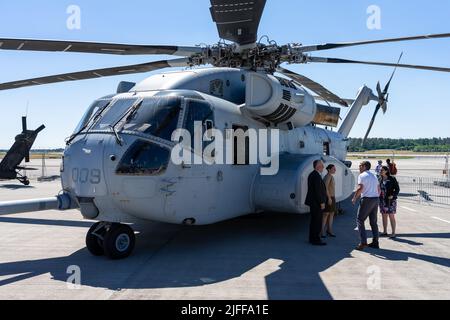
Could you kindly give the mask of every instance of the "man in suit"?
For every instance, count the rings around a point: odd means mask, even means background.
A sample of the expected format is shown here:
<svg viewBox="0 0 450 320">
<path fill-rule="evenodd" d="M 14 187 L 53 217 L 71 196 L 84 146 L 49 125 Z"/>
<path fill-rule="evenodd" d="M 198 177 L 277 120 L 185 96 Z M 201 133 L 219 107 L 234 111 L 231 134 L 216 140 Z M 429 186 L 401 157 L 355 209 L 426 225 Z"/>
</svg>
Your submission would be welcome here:
<svg viewBox="0 0 450 320">
<path fill-rule="evenodd" d="M 323 213 L 327 199 L 326 187 L 324 183 L 321 175 L 324 169 L 324 164 L 322 160 L 315 160 L 313 166 L 314 164 L 314 171 L 309 175 L 308 180 L 308 190 L 306 199 L 305 204 L 309 206 L 311 214 L 309 242 L 314 245 L 323 246 L 327 243 L 322 242 L 320 237 L 322 225 Z"/>
</svg>

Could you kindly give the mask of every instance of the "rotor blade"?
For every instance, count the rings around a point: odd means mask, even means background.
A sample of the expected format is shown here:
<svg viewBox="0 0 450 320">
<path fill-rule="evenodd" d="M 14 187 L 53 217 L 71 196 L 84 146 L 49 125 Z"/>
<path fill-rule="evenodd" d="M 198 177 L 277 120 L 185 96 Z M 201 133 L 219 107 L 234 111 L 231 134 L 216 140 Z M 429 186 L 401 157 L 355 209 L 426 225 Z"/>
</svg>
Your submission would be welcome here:
<svg viewBox="0 0 450 320">
<path fill-rule="evenodd" d="M 329 43 L 317 45 L 302 46 L 301 50 L 303 52 L 309 52 L 327 50 L 339 48 L 356 46 L 374 44 L 385 43 L 406 41 L 421 40 L 429 39 L 446 38 L 450 37 L 450 33 L 446 33 L 442 34 L 435 34 L 415 36 L 408 37 L 394 38 L 381 39 L 377 40 L 361 41 L 356 42 L 334 43 Z"/>
<path fill-rule="evenodd" d="M 393 67 L 405 68 L 425 70 L 443 72 L 450 72 L 450 68 L 441 67 L 425 66 L 418 65 L 398 64 L 393 63 L 375 62 L 362 61 L 334 58 L 312 57 L 307 57 L 307 61 L 311 62 L 324 63 L 350 64 L 360 64 L 373 65 Z"/>
<path fill-rule="evenodd" d="M 259 25 L 264 9 L 267 0 L 252 0 L 248 1 L 236 0 L 211 0 L 212 7 L 210 9 L 213 21 L 217 24 L 217 26 L 220 38 L 235 42 L 240 45 L 254 44 L 257 40 L 257 37 Z"/>
<path fill-rule="evenodd" d="M 179 59 L 157 61 L 148 63 L 133 65 L 100 69 L 78 72 L 56 75 L 37 78 L 11 82 L 7 83 L 0 83 L 0 90 L 17 89 L 17 88 L 40 85 L 60 82 L 81 80 L 129 74 L 143 73 L 165 68 L 174 67 L 179 67 L 188 66 L 190 62 L 190 58 L 183 58 Z"/>
<path fill-rule="evenodd" d="M 379 99 L 383 94 L 383 92 L 381 90 L 381 85 L 379 81 L 378 80 L 376 88 Z"/>
<path fill-rule="evenodd" d="M 397 70 L 398 65 L 399 65 L 403 55 L 403 52 L 402 52 L 397 63 L 397 66 L 395 67 L 393 72 L 388 82 L 385 87 L 384 91 L 383 92 L 385 96 L 388 92 L 390 85 Z"/>
<path fill-rule="evenodd" d="M 188 47 L 157 45 L 136 45 L 122 44 L 100 43 L 88 42 L 66 41 L 44 40 L 18 39 L 0 38 L 0 50 L 7 50 L 32 51 L 61 52 L 69 52 L 88 53 L 103 54 L 126 55 L 139 55 L 162 54 L 181 56 L 190 56 L 197 53 L 201 53 L 203 49 L 199 47 Z"/>
<path fill-rule="evenodd" d="M 22 118 L 22 132 L 25 133 L 27 132 L 27 117 L 25 116 L 23 117 Z"/>
<path fill-rule="evenodd" d="M 324 98 L 320 96 L 314 95 L 313 94 L 313 98 L 316 100 L 328 102 L 326 101 L 329 101 Z M 347 99 L 343 98 L 342 100 L 346 102 L 349 106 L 353 104 L 355 101 L 355 99 Z"/>
<path fill-rule="evenodd" d="M 369 125 L 368 131 L 367 132 L 363 140 L 362 145 L 364 146 L 368 138 L 375 122 L 377 115 L 381 107 L 379 103 L 376 107 L 374 114 Z"/>
<path fill-rule="evenodd" d="M 280 67 L 277 71 L 292 79 L 320 96 L 326 101 L 336 103 L 343 106 L 348 107 L 347 101 L 339 97 L 318 83 L 302 75 L 298 74 L 294 72 Z"/>
<path fill-rule="evenodd" d="M 46 128 L 45 125 L 42 125 L 34 131 L 35 132 L 33 133 L 37 135 Z"/>
</svg>

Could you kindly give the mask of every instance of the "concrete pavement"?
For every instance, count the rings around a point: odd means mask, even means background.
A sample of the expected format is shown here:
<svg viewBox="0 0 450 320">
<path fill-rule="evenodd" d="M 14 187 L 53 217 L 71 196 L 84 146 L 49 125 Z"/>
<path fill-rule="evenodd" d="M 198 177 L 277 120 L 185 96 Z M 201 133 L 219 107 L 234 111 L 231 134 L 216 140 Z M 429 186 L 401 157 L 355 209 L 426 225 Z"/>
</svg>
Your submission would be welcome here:
<svg viewBox="0 0 450 320">
<path fill-rule="evenodd" d="M 254 215 L 206 227 L 183 227 L 151 222 L 140 222 L 134 226 L 138 232 L 136 249 L 132 257 L 122 261 L 112 261 L 90 255 L 84 245 L 85 235 L 92 222 L 81 220 L 78 211 L 58 212 L 43 212 L 0 217 L 0 299 L 187 299 L 191 300 L 214 299 L 450 299 L 450 208 L 423 206 L 400 200 L 398 240 L 381 240 L 382 250 L 353 251 L 358 239 L 355 230 L 355 208 L 347 202 L 343 205 L 347 213 L 336 218 L 335 231 L 339 238 L 327 240 L 328 247 L 312 247 L 307 242 L 309 217 L 277 214 Z M 14 188 L 12 183 L 0 183 L 0 201 L 51 196 L 59 191 L 58 182 L 40 183 L 30 188 Z M 72 279 L 74 267 L 81 271 L 81 289 L 73 289 L 66 281 Z"/>
</svg>

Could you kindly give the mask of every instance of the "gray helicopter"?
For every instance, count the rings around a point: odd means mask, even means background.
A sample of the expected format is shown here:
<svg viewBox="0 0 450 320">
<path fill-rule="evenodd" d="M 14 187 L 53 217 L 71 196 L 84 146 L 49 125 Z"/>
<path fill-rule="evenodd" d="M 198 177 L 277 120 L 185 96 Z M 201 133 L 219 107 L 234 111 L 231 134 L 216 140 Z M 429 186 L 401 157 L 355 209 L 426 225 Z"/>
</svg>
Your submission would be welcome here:
<svg viewBox="0 0 450 320">
<path fill-rule="evenodd" d="M 364 85 L 354 100 L 343 99 L 312 80 L 281 66 L 288 64 L 324 63 L 351 63 L 450 72 L 449 68 L 348 60 L 310 56 L 311 52 L 380 43 L 450 37 L 450 33 L 369 41 L 314 45 L 263 43 L 257 41 L 258 27 L 267 1 L 211 0 L 211 13 L 221 39 L 226 40 L 212 46 L 192 47 L 114 44 L 40 40 L 0 39 L 0 49 L 128 55 L 168 54 L 184 58 L 64 74 L 0 84 L 0 90 L 103 77 L 147 72 L 173 67 L 213 66 L 156 74 L 138 83 L 120 82 L 116 93 L 96 100 L 89 108 L 67 143 L 61 167 L 62 193 L 56 197 L 48 199 L 0 203 L 0 214 L 56 209 L 64 210 L 78 208 L 85 219 L 97 221 L 86 234 L 86 246 L 92 254 L 117 259 L 128 257 L 134 249 L 135 233 L 128 224 L 136 218 L 184 225 L 207 225 L 249 214 L 266 211 L 285 213 L 306 214 L 310 210 L 304 203 L 309 173 L 313 170 L 312 163 L 318 159 L 336 166 L 337 201 L 342 201 L 353 193 L 355 182 L 346 160 L 349 134 L 362 108 L 372 101 L 377 103 L 374 119 L 380 109 L 386 111 L 391 78 L 383 91 L 378 83 L 376 93 Z M 352 107 L 340 125 L 340 107 Z"/>
</svg>

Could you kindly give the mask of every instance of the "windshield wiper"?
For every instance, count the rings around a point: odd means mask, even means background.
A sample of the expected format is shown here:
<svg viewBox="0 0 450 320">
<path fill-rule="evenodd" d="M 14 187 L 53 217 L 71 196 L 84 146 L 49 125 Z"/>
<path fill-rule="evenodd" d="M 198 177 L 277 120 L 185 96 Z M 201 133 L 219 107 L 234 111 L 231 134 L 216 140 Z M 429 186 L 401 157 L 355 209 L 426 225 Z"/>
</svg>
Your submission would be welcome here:
<svg viewBox="0 0 450 320">
<path fill-rule="evenodd" d="M 142 106 L 143 102 L 142 100 L 141 102 L 140 102 L 131 108 L 129 112 L 127 117 L 126 118 L 126 123 L 133 119 L 133 118 L 137 113 Z"/>
<path fill-rule="evenodd" d="M 67 139 L 66 140 L 66 144 L 67 146 L 70 145 L 73 140 L 84 131 L 89 127 L 91 127 L 95 124 L 102 114 L 110 104 L 110 102 L 109 102 L 101 109 L 97 111 L 97 113 L 87 121 L 85 125 L 77 132 L 73 134 Z M 92 124 L 92 125 L 89 124 L 93 123 Z"/>
<path fill-rule="evenodd" d="M 118 131 L 116 129 L 113 125 L 108 126 L 110 127 L 116 138 L 116 142 L 121 146 L 123 146 L 123 142 L 119 135 Z"/>
</svg>

